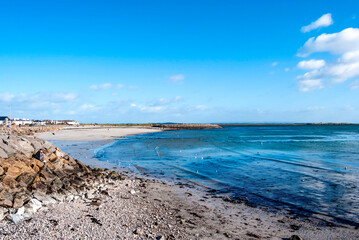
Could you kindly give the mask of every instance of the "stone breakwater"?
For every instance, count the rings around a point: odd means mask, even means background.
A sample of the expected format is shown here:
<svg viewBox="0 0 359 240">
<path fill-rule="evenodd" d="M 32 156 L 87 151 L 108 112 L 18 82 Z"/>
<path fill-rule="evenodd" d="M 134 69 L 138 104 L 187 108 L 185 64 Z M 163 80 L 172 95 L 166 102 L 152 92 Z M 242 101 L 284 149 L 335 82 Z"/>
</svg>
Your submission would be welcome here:
<svg viewBox="0 0 359 240">
<path fill-rule="evenodd" d="M 6 218 L 16 223 L 23 219 L 30 218 L 32 214 L 42 207 L 56 202 L 71 201 L 78 198 L 83 198 L 92 199 L 94 192 L 100 192 L 106 194 L 106 190 L 105 184 L 122 179 L 122 176 L 114 172 L 97 169 L 92 169 L 81 162 L 69 156 L 50 143 L 42 140 L 33 136 L 10 134 L 0 134 L 0 220 Z M 35 158 L 35 154 L 42 148 L 46 156 L 46 164 Z M 93 204 L 98 204 L 97 200 L 93 198 Z"/>
<path fill-rule="evenodd" d="M 47 132 L 51 131 L 55 131 L 60 130 L 66 127 L 67 126 L 63 126 L 59 125 L 61 126 L 31 126 L 33 127 L 27 126 L 19 127 L 11 126 L 10 128 L 4 127 L 0 127 L 0 133 L 7 134 L 14 134 L 29 135 L 33 135 L 36 133 Z"/>
</svg>

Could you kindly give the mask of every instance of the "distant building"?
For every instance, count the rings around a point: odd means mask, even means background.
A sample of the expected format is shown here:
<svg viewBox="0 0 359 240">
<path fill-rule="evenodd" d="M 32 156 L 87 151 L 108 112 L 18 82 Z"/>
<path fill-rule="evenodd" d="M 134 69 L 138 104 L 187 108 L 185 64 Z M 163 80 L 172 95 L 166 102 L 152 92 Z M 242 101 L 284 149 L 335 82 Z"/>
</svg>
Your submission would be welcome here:
<svg viewBox="0 0 359 240">
<path fill-rule="evenodd" d="M 74 120 L 64 120 L 64 123 L 68 125 L 79 125 L 79 122 Z"/>
<path fill-rule="evenodd" d="M 33 121 L 29 119 L 23 119 L 25 118 L 21 119 L 19 118 L 16 118 L 12 119 L 12 124 L 16 125 L 17 126 L 22 126 L 29 125 L 33 123 Z"/>
<path fill-rule="evenodd" d="M 10 125 L 10 118 L 6 116 L 0 116 L 0 125 Z"/>
<path fill-rule="evenodd" d="M 45 126 L 46 124 L 46 122 L 42 120 L 36 120 L 32 123 L 36 126 Z"/>
</svg>

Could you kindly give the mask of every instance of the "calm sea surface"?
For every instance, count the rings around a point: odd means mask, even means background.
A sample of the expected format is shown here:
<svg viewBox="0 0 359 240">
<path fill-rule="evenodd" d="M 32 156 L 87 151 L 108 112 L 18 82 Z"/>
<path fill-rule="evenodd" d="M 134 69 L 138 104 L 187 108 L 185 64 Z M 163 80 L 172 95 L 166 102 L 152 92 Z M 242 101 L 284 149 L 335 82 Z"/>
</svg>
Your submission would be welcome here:
<svg viewBox="0 0 359 240">
<path fill-rule="evenodd" d="M 176 181 L 183 181 L 190 180 L 225 193 L 229 193 L 233 197 L 247 197 L 258 204 L 277 207 L 290 208 L 296 208 L 309 213 L 319 213 L 359 223 L 359 126 L 227 126 L 223 129 L 209 130 L 192 130 L 170 131 L 127 137 L 97 150 L 95 156 L 101 161 L 106 161 L 135 171 L 140 170 L 152 175 Z"/>
</svg>

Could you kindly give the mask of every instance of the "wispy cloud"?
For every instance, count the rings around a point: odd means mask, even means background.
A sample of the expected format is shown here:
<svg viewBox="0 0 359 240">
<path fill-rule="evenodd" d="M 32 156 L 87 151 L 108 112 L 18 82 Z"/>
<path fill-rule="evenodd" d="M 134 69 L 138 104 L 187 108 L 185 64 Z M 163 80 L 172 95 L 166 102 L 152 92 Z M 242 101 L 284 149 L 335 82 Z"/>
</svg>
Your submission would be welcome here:
<svg viewBox="0 0 359 240">
<path fill-rule="evenodd" d="M 298 68 L 306 70 L 310 70 L 322 68 L 324 65 L 325 67 L 325 61 L 323 60 L 318 60 L 312 59 L 310 60 L 305 61 L 300 61 L 297 65 Z"/>
<path fill-rule="evenodd" d="M 274 67 L 278 65 L 278 62 L 273 62 L 271 65 Z"/>
<path fill-rule="evenodd" d="M 9 102 L 15 97 L 15 95 L 7 93 L 0 93 L 0 101 Z"/>
<path fill-rule="evenodd" d="M 183 84 L 185 77 L 184 75 L 180 74 L 176 75 L 169 76 L 171 77 L 169 78 L 172 83 L 179 84 Z"/>
<path fill-rule="evenodd" d="M 350 84 L 350 87 L 352 90 L 357 89 L 359 89 L 359 79 L 358 79 L 354 81 Z"/>
<path fill-rule="evenodd" d="M 115 84 L 109 83 L 106 83 L 102 84 L 97 84 L 99 85 L 95 84 L 90 86 L 90 89 L 95 90 L 113 89 L 116 88 L 114 89 L 118 88 L 116 89 L 121 88 L 125 87 L 124 86 L 123 84 Z"/>
<path fill-rule="evenodd" d="M 321 16 L 320 18 L 306 26 L 303 26 L 301 29 L 302 32 L 304 33 L 309 32 L 313 30 L 318 28 L 325 27 L 332 25 L 333 23 L 332 17 L 330 13 L 329 13 Z"/>
</svg>

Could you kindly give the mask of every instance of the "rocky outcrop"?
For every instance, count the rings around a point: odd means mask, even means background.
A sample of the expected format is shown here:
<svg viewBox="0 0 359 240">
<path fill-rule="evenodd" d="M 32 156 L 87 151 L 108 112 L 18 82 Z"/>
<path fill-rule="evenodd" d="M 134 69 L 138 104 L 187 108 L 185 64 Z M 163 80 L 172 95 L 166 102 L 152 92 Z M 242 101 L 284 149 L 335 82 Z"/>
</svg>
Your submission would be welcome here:
<svg viewBox="0 0 359 240">
<path fill-rule="evenodd" d="M 33 213 L 41 206 L 58 202 L 58 201 L 71 200 L 77 196 L 82 196 L 89 191 L 93 191 L 94 187 L 109 180 L 122 178 L 119 174 L 99 169 L 92 169 L 81 162 L 72 158 L 50 143 L 32 136 L 15 135 L 2 134 L 0 138 L 0 220 L 6 217 L 14 222 L 20 221 L 23 217 Z M 46 156 L 46 163 L 34 158 L 39 149 L 43 149 Z M 1 211 L 9 208 L 8 212 Z"/>
</svg>

